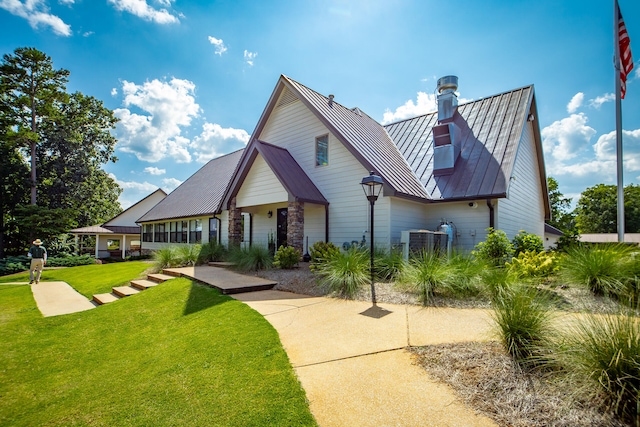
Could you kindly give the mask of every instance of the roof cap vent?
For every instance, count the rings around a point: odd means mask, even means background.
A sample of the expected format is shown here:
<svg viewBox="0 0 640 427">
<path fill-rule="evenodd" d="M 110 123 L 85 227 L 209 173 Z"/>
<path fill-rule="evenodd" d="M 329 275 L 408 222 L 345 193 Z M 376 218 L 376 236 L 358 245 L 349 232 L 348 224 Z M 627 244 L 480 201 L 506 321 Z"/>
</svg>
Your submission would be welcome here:
<svg viewBox="0 0 640 427">
<path fill-rule="evenodd" d="M 458 89 L 458 77 L 453 75 L 448 75 L 450 76 L 445 76 L 437 80 L 437 90 L 440 95 L 445 91 L 449 91 L 454 92 Z"/>
<path fill-rule="evenodd" d="M 334 96 L 335 95 L 331 94 L 328 96 L 329 100 L 328 103 L 329 107 L 332 107 L 334 98 Z"/>
</svg>

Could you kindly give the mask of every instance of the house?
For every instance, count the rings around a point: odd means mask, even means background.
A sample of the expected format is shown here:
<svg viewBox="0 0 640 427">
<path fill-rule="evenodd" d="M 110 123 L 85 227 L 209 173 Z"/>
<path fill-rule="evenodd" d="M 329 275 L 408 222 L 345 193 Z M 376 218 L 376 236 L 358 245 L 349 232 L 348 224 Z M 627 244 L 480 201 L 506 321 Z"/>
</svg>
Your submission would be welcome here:
<svg viewBox="0 0 640 427">
<path fill-rule="evenodd" d="M 359 109 L 342 106 L 333 95 L 325 96 L 283 75 L 279 79 L 245 149 L 213 160 L 139 220 L 145 230 L 161 233 L 159 239 L 142 243 L 144 248 L 157 248 L 160 243 L 172 241 L 167 235 L 191 218 L 199 219 L 204 233 L 216 237 L 224 244 L 288 244 L 302 251 L 317 241 L 329 241 L 339 246 L 370 240 L 369 219 L 370 205 L 361 188 L 361 180 L 373 171 L 383 179 L 383 190 L 375 205 L 375 245 L 386 248 L 409 243 L 402 240 L 406 230 L 438 230 L 446 223 L 452 245 L 460 250 L 469 250 L 486 238 L 487 228 L 503 229 L 510 239 L 522 230 L 544 237 L 545 221 L 550 215 L 543 155 L 533 85 L 459 105 L 456 97 L 457 77 L 448 76 L 439 80 L 438 111 L 383 126 Z"/>
<path fill-rule="evenodd" d="M 580 234 L 579 239 L 580 242 L 591 243 L 618 243 L 618 233 L 592 233 L 590 234 L 586 233 L 584 234 Z M 624 233 L 624 243 L 638 245 L 640 245 L 640 233 Z"/>
<path fill-rule="evenodd" d="M 71 230 L 70 233 L 74 234 L 77 248 L 79 237 L 84 235 L 95 236 L 96 241 L 94 251 L 95 258 L 116 257 L 125 258 L 126 255 L 132 253 L 141 253 L 140 233 L 141 229 L 136 220 L 143 214 L 164 199 L 167 195 L 162 189 L 158 189 L 105 223 Z M 116 242 L 119 250 L 109 251 L 109 241 L 113 246 Z"/>
<path fill-rule="evenodd" d="M 545 250 L 548 250 L 556 246 L 559 240 L 564 234 L 562 231 L 548 224 L 545 224 L 544 233 L 544 237 L 543 241 Z"/>
</svg>

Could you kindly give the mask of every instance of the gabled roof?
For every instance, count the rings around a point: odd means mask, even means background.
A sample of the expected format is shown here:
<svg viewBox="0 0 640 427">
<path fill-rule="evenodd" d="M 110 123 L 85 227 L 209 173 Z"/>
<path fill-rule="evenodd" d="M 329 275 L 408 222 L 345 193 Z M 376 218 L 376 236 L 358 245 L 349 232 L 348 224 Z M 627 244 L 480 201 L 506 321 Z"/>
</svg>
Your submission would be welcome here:
<svg viewBox="0 0 640 427">
<path fill-rule="evenodd" d="M 137 221 L 138 223 L 155 221 L 178 218 L 186 218 L 219 213 L 224 195 L 244 150 L 244 149 L 219 157 L 210 161 L 185 181 L 165 198 Z"/>
<path fill-rule="evenodd" d="M 70 229 L 70 233 L 77 234 L 126 234 L 135 235 L 140 233 L 140 226 L 105 226 L 95 225 L 93 226 L 84 227 L 71 230 Z"/>
<path fill-rule="evenodd" d="M 236 195 L 240 188 L 258 154 L 262 156 L 272 171 L 289 194 L 289 197 L 299 202 L 306 202 L 325 205 L 329 204 L 325 198 L 312 181 L 286 149 L 254 139 L 249 144 L 246 148 L 242 159 L 223 202 L 224 206 L 228 205 L 230 199 Z"/>
<path fill-rule="evenodd" d="M 166 197 L 167 195 L 165 191 L 160 188 L 158 188 L 158 189 L 147 196 L 126 209 L 116 216 L 107 221 L 103 224 L 103 226 L 110 225 L 110 224 L 115 222 L 126 213 L 131 210 L 142 204 L 147 200 L 158 193 Z"/>
<path fill-rule="evenodd" d="M 449 175 L 433 176 L 433 156 L 434 152 L 432 130 L 437 123 L 437 112 L 427 114 L 387 125 L 385 128 L 425 189 L 430 199 L 436 201 L 446 201 L 470 199 L 506 197 L 519 145 L 527 119 L 533 119 L 534 139 L 538 161 L 537 167 L 540 173 L 542 190 L 547 195 L 546 177 L 533 87 L 532 85 L 457 106 L 454 121 L 460 131 L 461 145 L 461 153 L 455 164 L 453 173 Z M 545 197 L 545 212 L 549 212 L 548 201 Z"/>
<path fill-rule="evenodd" d="M 328 98 L 297 82 L 282 74 L 252 135 L 258 138 L 277 102 L 280 95 L 285 88 L 294 93 L 309 109 L 342 143 L 361 163 L 366 169 L 375 171 L 380 175 L 385 183 L 385 195 L 389 191 L 396 196 L 420 199 L 428 198 L 427 193 L 385 130 L 380 124 L 358 109 L 350 109 L 334 101 L 330 104 Z"/>
</svg>

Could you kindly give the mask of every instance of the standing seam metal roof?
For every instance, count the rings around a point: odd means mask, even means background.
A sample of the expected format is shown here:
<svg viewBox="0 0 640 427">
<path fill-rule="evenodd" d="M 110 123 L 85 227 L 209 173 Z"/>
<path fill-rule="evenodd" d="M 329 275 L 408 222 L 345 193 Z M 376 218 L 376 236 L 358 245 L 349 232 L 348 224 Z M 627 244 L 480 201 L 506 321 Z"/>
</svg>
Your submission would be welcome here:
<svg viewBox="0 0 640 427">
<path fill-rule="evenodd" d="M 206 215 L 212 215 L 221 211 L 222 200 L 237 167 L 244 149 L 211 160 L 168 195 L 147 213 L 137 220 L 138 223 L 178 218 L 185 218 Z"/>
</svg>

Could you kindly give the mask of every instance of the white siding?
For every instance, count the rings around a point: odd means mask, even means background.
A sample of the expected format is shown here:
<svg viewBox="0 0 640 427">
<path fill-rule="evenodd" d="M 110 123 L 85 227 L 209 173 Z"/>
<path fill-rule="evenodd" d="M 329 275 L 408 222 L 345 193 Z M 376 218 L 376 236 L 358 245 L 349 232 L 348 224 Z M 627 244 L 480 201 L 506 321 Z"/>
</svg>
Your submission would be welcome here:
<svg viewBox="0 0 640 427">
<path fill-rule="evenodd" d="M 426 229 L 427 225 L 426 216 L 427 204 L 414 202 L 397 198 L 390 198 L 390 216 L 391 220 L 390 229 L 390 244 L 395 245 L 400 243 L 401 233 L 403 231 L 415 229 Z"/>
<path fill-rule="evenodd" d="M 229 224 L 228 217 L 229 212 L 226 210 L 216 217 L 220 218 L 220 222 L 219 226 L 221 230 L 220 237 L 220 243 L 226 246 L 229 244 L 228 235 L 228 228 Z"/>
<path fill-rule="evenodd" d="M 454 248 L 461 251 L 471 251 L 479 241 L 485 240 L 487 234 L 486 230 L 489 226 L 489 209 L 486 204 L 486 200 L 477 200 L 475 207 L 469 206 L 475 201 L 470 201 L 430 204 L 425 206 L 426 214 L 426 229 L 432 230 L 436 230 L 443 220 L 453 224 L 455 233 L 454 240 Z"/>
<path fill-rule="evenodd" d="M 136 221 L 150 210 L 158 203 L 166 197 L 164 193 L 157 191 L 129 208 L 114 218 L 105 223 L 105 225 L 118 226 L 137 226 Z"/>
<path fill-rule="evenodd" d="M 345 242 L 360 241 L 365 233 L 368 241 L 369 215 L 369 204 L 359 183 L 369 173 L 360 163 L 300 100 L 274 110 L 258 138 L 263 141 L 286 148 L 330 203 L 329 208 L 329 241 L 341 246 Z M 389 244 L 389 203 L 388 198 L 381 197 L 375 205 L 375 232 L 377 244 Z M 327 166 L 315 166 L 315 137 L 329 134 L 329 161 Z M 320 239 L 324 240 L 324 232 L 319 232 L 320 227 L 324 230 L 324 210 L 321 214 L 315 212 L 309 218 L 313 222 L 305 224 L 305 236 L 309 228 Z"/>
<path fill-rule="evenodd" d="M 239 191 L 236 197 L 236 206 L 240 208 L 249 206 L 262 205 L 270 203 L 285 202 L 288 200 L 288 193 L 277 178 L 261 155 L 258 154 Z"/>
<path fill-rule="evenodd" d="M 144 223 L 153 225 L 155 234 L 155 225 L 165 223 L 165 231 L 167 235 L 167 240 L 170 240 L 170 223 L 178 221 L 189 221 L 199 219 L 201 220 L 202 229 L 201 236 L 201 244 L 205 244 L 209 242 L 209 217 L 192 217 L 188 218 L 180 218 L 167 221 L 162 221 L 150 222 Z M 141 248 L 145 250 L 155 250 L 170 246 L 180 245 L 185 243 L 159 242 L 147 242 L 141 241 Z M 226 233 L 223 230 L 222 235 L 224 239 Z M 191 236 L 187 233 L 187 240 Z"/>
<path fill-rule="evenodd" d="M 504 231 L 511 240 L 521 229 L 544 238 L 544 202 L 541 184 L 541 178 L 537 164 L 537 156 L 534 144 L 534 136 L 531 122 L 527 122 L 518 148 L 512 177 L 504 177 L 507 179 L 511 178 L 507 199 L 500 199 L 497 204 L 496 213 L 496 228 Z"/>
</svg>

